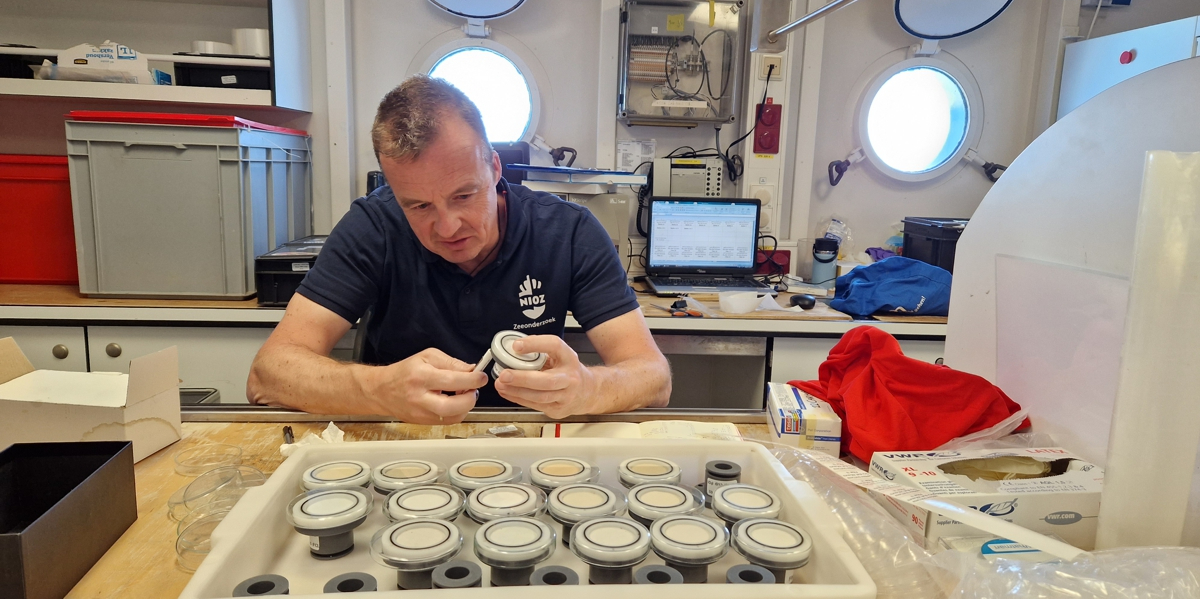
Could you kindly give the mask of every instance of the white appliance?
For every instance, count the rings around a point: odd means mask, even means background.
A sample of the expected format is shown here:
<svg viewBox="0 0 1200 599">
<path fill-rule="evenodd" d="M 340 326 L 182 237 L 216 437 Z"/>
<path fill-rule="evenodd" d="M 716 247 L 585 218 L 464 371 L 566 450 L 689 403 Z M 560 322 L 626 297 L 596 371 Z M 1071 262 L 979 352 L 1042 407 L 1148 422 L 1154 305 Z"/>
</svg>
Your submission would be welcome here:
<svg viewBox="0 0 1200 599">
<path fill-rule="evenodd" d="M 1057 119 L 1061 118 L 1101 92 L 1125 80 L 1158 67 L 1197 56 L 1197 37 L 1200 33 L 1200 16 L 1196 16 L 1074 43 L 1066 46 L 1061 80 Z"/>
</svg>

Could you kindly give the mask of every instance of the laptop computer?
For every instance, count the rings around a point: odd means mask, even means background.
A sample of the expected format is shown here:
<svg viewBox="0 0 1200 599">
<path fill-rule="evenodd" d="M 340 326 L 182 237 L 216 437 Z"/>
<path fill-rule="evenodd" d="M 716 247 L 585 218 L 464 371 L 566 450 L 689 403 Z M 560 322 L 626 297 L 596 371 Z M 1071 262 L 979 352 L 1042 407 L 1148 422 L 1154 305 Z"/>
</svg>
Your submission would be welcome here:
<svg viewBox="0 0 1200 599">
<path fill-rule="evenodd" d="M 757 248 L 760 202 L 755 199 L 661 197 L 651 197 L 649 208 L 647 281 L 652 290 L 659 296 L 673 296 L 696 293 L 717 293 L 727 291 L 751 291 L 776 294 L 771 287 L 753 278 Z"/>
</svg>

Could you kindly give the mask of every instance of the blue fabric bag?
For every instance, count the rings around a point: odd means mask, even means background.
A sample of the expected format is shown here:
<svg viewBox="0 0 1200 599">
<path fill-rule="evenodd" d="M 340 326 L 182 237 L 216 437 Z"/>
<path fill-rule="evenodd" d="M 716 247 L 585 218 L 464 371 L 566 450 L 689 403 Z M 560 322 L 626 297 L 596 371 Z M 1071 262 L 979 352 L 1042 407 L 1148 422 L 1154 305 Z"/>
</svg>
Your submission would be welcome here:
<svg viewBox="0 0 1200 599">
<path fill-rule="evenodd" d="M 948 316 L 952 276 L 947 270 L 906 257 L 894 256 L 869 265 L 857 267 L 836 280 L 835 297 L 829 304 L 831 308 L 858 317 L 864 317 L 880 312 L 888 312 L 913 315 Z"/>
</svg>

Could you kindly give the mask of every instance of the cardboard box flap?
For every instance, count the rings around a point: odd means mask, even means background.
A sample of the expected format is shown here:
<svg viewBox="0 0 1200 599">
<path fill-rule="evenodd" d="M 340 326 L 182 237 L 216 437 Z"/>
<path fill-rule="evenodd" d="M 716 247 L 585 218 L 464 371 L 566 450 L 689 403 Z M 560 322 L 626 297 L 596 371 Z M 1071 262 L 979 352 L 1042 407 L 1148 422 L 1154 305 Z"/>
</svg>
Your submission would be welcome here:
<svg viewBox="0 0 1200 599">
<path fill-rule="evenodd" d="M 6 382 L 34 371 L 34 367 L 26 357 L 12 337 L 0 338 L 0 383 Z"/>
<path fill-rule="evenodd" d="M 131 360 L 129 371 L 129 377 L 126 406 L 132 406 L 167 390 L 179 387 L 177 346 L 172 346 L 157 352 Z"/>
</svg>

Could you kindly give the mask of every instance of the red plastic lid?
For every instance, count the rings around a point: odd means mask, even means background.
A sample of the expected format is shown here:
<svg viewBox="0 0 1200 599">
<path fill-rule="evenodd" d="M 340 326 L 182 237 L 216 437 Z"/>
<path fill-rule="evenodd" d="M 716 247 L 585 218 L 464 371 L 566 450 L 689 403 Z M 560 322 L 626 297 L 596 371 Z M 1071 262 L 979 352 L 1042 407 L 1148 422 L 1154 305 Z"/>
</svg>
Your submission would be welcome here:
<svg viewBox="0 0 1200 599">
<path fill-rule="evenodd" d="M 71 111 L 66 118 L 75 121 L 129 123 L 213 127 L 235 127 L 304 136 L 308 135 L 306 131 L 264 124 L 230 115 L 212 115 L 109 111 Z"/>
<path fill-rule="evenodd" d="M 18 155 L 0 154 L 0 164 L 26 164 L 49 165 L 56 165 L 67 166 L 67 156 L 27 155 Z"/>
</svg>

